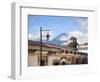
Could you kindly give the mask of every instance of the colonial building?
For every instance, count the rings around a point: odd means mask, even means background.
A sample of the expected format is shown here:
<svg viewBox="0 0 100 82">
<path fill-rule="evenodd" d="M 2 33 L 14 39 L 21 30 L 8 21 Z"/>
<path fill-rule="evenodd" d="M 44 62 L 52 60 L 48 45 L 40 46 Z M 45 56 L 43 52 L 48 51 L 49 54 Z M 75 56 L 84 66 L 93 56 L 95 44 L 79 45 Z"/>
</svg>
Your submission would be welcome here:
<svg viewBox="0 0 100 82">
<path fill-rule="evenodd" d="M 80 52 L 76 50 L 72 50 L 69 48 L 61 46 L 48 43 L 44 43 L 43 41 L 42 46 L 42 56 L 40 56 L 40 51 L 41 53 L 40 46 L 41 45 L 40 42 L 34 41 L 29 40 L 28 43 L 28 66 L 40 66 L 40 57 L 43 57 L 41 58 L 42 60 L 42 65 L 44 66 L 49 65 L 47 66 L 54 65 L 60 65 L 75 64 L 87 64 L 88 62 L 88 54 L 84 52 Z"/>
</svg>

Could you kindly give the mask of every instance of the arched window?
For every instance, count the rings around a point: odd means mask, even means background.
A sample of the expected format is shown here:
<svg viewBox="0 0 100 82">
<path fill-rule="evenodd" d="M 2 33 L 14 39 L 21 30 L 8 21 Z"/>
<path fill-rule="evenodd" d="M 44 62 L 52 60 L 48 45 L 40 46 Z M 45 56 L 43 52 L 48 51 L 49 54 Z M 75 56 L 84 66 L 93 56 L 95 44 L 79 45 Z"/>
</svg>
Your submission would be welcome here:
<svg viewBox="0 0 100 82">
<path fill-rule="evenodd" d="M 61 53 L 64 53 L 64 50 L 61 50 Z"/>
<path fill-rule="evenodd" d="M 53 63 L 53 65 L 59 65 L 59 63 L 60 65 L 59 60 L 55 60 L 54 58 Z"/>
<path fill-rule="evenodd" d="M 68 50 L 65 50 L 65 53 L 68 54 Z"/>
</svg>

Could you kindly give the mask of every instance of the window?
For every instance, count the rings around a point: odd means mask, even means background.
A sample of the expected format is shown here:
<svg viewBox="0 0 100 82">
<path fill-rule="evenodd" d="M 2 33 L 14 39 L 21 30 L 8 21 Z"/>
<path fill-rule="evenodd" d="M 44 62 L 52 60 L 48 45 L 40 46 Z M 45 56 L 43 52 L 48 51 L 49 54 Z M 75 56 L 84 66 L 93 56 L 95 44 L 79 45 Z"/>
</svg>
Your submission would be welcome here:
<svg viewBox="0 0 100 82">
<path fill-rule="evenodd" d="M 74 52 L 70 51 L 70 55 L 71 54 Z"/>
<path fill-rule="evenodd" d="M 74 55 L 76 55 L 76 52 L 74 52 Z"/>
<path fill-rule="evenodd" d="M 70 58 L 68 58 L 68 62 L 70 62 Z"/>
<path fill-rule="evenodd" d="M 61 50 L 61 53 L 64 53 L 64 50 Z"/>
<path fill-rule="evenodd" d="M 65 50 L 65 53 L 68 54 L 68 50 Z"/>
<path fill-rule="evenodd" d="M 59 63 L 60 65 L 59 60 L 53 60 L 53 65 L 59 65 Z"/>
</svg>

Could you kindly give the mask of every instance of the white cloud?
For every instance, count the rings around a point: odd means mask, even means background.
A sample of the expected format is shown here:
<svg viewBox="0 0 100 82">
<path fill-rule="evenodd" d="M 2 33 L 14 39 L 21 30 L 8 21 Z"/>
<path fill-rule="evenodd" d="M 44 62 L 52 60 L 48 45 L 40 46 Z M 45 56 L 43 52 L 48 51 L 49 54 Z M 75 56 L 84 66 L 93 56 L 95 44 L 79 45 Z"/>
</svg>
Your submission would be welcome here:
<svg viewBox="0 0 100 82">
<path fill-rule="evenodd" d="M 86 29 L 88 28 L 88 18 L 75 18 L 75 19 L 80 26 L 81 28 Z"/>
<path fill-rule="evenodd" d="M 48 32 L 47 31 L 43 31 L 42 34 L 42 39 L 45 40 L 46 40 L 46 36 Z M 51 31 L 49 31 L 49 34 L 50 36 L 49 40 L 52 40 L 54 37 L 54 33 Z"/>
<path fill-rule="evenodd" d="M 30 40 L 39 41 L 39 35 L 38 34 L 34 34 L 34 35 L 31 33 L 29 33 L 28 38 Z"/>
<path fill-rule="evenodd" d="M 33 36 L 30 32 L 28 35 L 28 39 L 31 40 L 33 40 Z"/>
<path fill-rule="evenodd" d="M 28 38 L 29 40 L 40 41 L 40 33 L 38 32 L 36 33 L 30 33 L 28 34 Z M 43 31 L 42 34 L 42 40 L 46 41 L 44 40 L 46 40 L 46 36 L 47 32 Z M 52 40 L 53 36 L 53 32 L 51 31 L 49 32 L 50 36 L 50 40 Z"/>
<path fill-rule="evenodd" d="M 69 38 L 68 37 L 64 35 L 65 36 L 62 36 L 58 39 L 61 41 L 65 41 Z"/>
<path fill-rule="evenodd" d="M 88 41 L 88 34 L 83 32 L 78 31 L 75 31 L 68 33 L 68 38 L 72 37 L 72 36 L 76 37 L 79 44 L 83 43 Z"/>
</svg>

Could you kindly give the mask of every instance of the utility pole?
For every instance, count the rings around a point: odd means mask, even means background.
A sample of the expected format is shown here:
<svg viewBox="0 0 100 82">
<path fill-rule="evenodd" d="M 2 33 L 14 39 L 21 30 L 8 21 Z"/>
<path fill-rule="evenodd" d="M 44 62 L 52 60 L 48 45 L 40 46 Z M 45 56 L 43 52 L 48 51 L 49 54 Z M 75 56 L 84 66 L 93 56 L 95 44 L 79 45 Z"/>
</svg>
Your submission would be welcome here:
<svg viewBox="0 0 100 82">
<path fill-rule="evenodd" d="M 43 30 L 41 26 L 40 28 L 40 66 L 44 66 L 43 60 L 42 57 L 42 31 L 51 31 L 49 30 Z M 49 32 L 48 32 L 46 36 L 47 40 L 48 41 L 50 37 Z"/>
<path fill-rule="evenodd" d="M 40 27 L 40 66 L 42 66 L 42 27 Z"/>
</svg>

